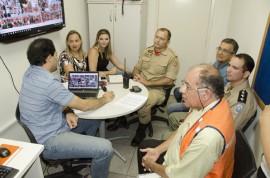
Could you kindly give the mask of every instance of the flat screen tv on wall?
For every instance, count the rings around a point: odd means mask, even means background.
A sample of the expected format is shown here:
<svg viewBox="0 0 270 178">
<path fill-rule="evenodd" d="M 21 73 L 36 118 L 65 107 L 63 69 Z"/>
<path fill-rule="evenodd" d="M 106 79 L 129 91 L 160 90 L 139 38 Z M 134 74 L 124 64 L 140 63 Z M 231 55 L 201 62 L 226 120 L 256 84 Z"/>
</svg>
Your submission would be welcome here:
<svg viewBox="0 0 270 178">
<path fill-rule="evenodd" d="M 63 0 L 0 0 L 0 42 L 4 43 L 8 43 L 18 41 L 24 39 L 62 29 L 65 25 L 64 9 Z"/>
</svg>

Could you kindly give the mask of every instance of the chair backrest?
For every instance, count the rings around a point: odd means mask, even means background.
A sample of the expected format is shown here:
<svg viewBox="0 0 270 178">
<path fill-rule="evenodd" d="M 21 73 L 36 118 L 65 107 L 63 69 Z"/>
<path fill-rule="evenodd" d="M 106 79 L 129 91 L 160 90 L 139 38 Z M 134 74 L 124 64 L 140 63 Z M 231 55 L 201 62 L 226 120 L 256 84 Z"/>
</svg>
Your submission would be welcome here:
<svg viewBox="0 0 270 178">
<path fill-rule="evenodd" d="M 247 129 L 255 119 L 257 114 L 257 109 L 254 114 L 249 120 L 243 128 L 242 130 L 244 133 Z"/>
<path fill-rule="evenodd" d="M 85 163 L 89 165 L 89 163 L 91 159 L 87 158 L 83 159 L 76 159 L 79 165 L 74 167 L 73 164 L 74 159 L 70 158 L 66 159 L 60 159 L 56 160 L 46 159 L 47 158 L 43 157 L 43 154 L 40 154 L 40 157 L 43 162 L 49 167 L 53 166 L 56 167 L 57 167 L 60 163 L 63 168 L 64 172 L 68 174 L 72 174 L 77 172 L 81 170 L 81 169 L 85 167 Z M 31 130 L 21 121 L 20 116 L 19 104 L 17 104 L 17 106 L 15 114 L 17 121 L 23 128 L 25 131 L 31 143 L 37 143 L 37 142 Z M 82 165 L 81 166 L 79 161 L 82 161 Z M 50 176 L 45 176 L 48 177 L 55 177 L 52 175 Z M 56 175 L 63 175 L 61 174 L 60 174 L 56 173 Z M 61 177 L 65 177 L 67 176 L 65 173 L 65 176 L 61 176 Z M 68 177 L 70 177 L 69 175 Z"/>
<path fill-rule="evenodd" d="M 33 134 L 29 128 L 21 121 L 20 116 L 19 104 L 17 104 L 17 106 L 15 114 L 16 118 L 18 122 L 23 128 L 25 131 L 27 135 L 30 140 L 31 143 L 37 143 L 37 142 Z"/>
<path fill-rule="evenodd" d="M 176 85 L 174 84 L 171 85 L 163 86 L 163 88 L 165 92 L 165 99 L 161 105 L 158 106 L 165 107 L 166 106 L 169 99 L 169 98 L 172 88 Z"/>
<path fill-rule="evenodd" d="M 20 117 L 20 113 L 19 104 L 17 104 L 15 115 L 18 123 L 20 124 L 26 133 L 31 143 L 38 143 L 35 138 L 31 130 L 21 121 Z M 40 156 L 41 160 L 47 164 L 48 164 L 48 162 L 43 156 L 43 154 L 40 154 Z"/>
<path fill-rule="evenodd" d="M 171 85 L 169 85 L 163 86 L 163 88 L 165 92 L 165 100 L 159 105 L 154 105 L 156 106 L 152 107 L 151 112 L 152 115 L 154 115 L 157 113 L 157 109 L 158 110 L 163 113 L 165 112 L 164 109 L 161 108 L 166 106 L 169 99 L 170 93 L 172 89 L 175 85 L 173 84 Z"/>
<path fill-rule="evenodd" d="M 250 178 L 255 172 L 257 168 L 256 166 L 255 159 L 253 153 L 245 136 L 242 131 L 243 130 L 237 130 L 236 133 L 236 141 L 234 157 L 234 169 L 232 178 Z"/>
</svg>

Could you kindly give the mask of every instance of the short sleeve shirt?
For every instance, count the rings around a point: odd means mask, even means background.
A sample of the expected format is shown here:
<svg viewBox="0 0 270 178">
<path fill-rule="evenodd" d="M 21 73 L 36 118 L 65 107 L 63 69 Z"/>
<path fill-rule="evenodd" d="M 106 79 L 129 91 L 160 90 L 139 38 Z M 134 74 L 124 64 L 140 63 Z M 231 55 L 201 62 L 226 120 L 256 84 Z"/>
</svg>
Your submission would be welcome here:
<svg viewBox="0 0 270 178">
<path fill-rule="evenodd" d="M 65 118 L 62 112 L 62 108 L 70 102 L 74 96 L 71 92 L 64 87 L 59 80 L 48 71 L 41 67 L 31 65 L 24 74 L 23 81 L 20 94 L 19 103 L 20 110 L 21 116 L 21 121 L 26 124 L 33 133 L 38 143 L 42 144 L 49 138 L 57 134 L 70 130 L 68 126 Z"/>
<path fill-rule="evenodd" d="M 233 115 L 235 125 L 235 129 L 238 130 L 243 128 L 251 117 L 255 114 L 257 107 L 257 105 L 255 97 L 253 92 L 247 80 L 239 85 L 233 88 L 231 86 L 230 82 L 225 86 L 224 93 L 225 91 L 224 97 L 227 101 Z M 241 91 L 245 91 L 247 95 L 245 96 L 240 96 L 242 95 Z M 242 97 L 246 98 L 242 101 L 238 98 Z"/>
<path fill-rule="evenodd" d="M 83 58 L 81 62 L 75 57 L 70 55 L 65 49 L 60 55 L 59 58 L 59 67 L 61 79 L 61 82 L 67 82 L 66 77 L 67 75 L 64 70 L 64 66 L 71 64 L 73 65 L 74 69 L 74 71 L 86 71 L 87 67 L 87 60 L 85 56 L 83 54 Z"/>
<path fill-rule="evenodd" d="M 167 48 L 158 55 L 155 54 L 154 50 L 154 46 L 153 46 L 146 48 L 141 56 L 138 61 L 135 67 L 136 68 L 141 71 L 141 74 L 146 80 L 155 81 L 162 79 L 166 77 L 175 80 L 177 79 L 177 75 L 179 71 L 179 62 L 178 57 L 173 50 L 167 47 Z"/>
<path fill-rule="evenodd" d="M 219 62 L 218 64 L 218 61 L 215 61 L 215 63 L 213 65 L 219 72 L 222 77 L 223 77 L 224 85 L 226 85 L 228 81 L 227 80 L 227 71 L 228 63 L 222 64 L 224 65 L 218 66 Z"/>
</svg>

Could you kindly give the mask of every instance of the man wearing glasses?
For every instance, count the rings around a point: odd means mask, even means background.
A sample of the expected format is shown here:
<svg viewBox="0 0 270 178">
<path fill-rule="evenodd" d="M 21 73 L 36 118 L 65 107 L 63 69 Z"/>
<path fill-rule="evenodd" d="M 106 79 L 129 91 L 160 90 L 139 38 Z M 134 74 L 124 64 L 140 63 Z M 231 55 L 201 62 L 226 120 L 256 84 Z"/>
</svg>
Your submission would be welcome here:
<svg viewBox="0 0 270 178">
<path fill-rule="evenodd" d="M 248 79 L 255 66 L 254 60 L 247 54 L 241 53 L 243 54 L 238 54 L 233 56 L 228 64 L 227 71 L 227 78 L 228 82 L 224 89 L 225 94 L 224 97 L 229 104 L 231 111 L 233 115 L 235 125 L 235 129 L 238 130 L 243 129 L 251 117 L 255 114 L 257 106 L 254 94 L 250 86 Z M 174 112 L 169 115 L 169 122 L 170 130 L 176 130 L 184 119 L 187 113 L 181 112 Z"/>
<path fill-rule="evenodd" d="M 226 38 L 221 41 L 219 46 L 216 49 L 216 60 L 213 65 L 214 67 L 218 69 L 219 72 L 223 78 L 224 84 L 225 86 L 227 83 L 227 77 L 226 79 L 227 74 L 227 70 L 228 64 L 233 55 L 235 55 L 237 52 L 239 47 L 237 42 L 234 39 L 230 38 Z M 188 108 L 181 102 L 182 98 L 182 95 L 179 90 L 180 87 L 178 87 L 174 89 L 174 95 L 177 102 L 178 103 L 173 103 L 168 106 L 167 109 L 167 113 L 169 116 L 170 117 L 175 117 L 175 115 L 170 113 L 178 112 L 181 112 L 183 113 L 180 113 L 181 117 L 182 118 L 186 116 L 186 113 L 184 112 L 188 112 L 189 108 Z M 172 118 L 171 121 L 172 121 L 178 118 Z M 175 127 L 173 130 L 176 129 Z M 178 116 L 179 117 L 179 113 Z"/>
<path fill-rule="evenodd" d="M 222 40 L 220 44 L 216 49 L 217 49 L 216 54 L 216 60 L 213 65 L 214 67 L 218 69 L 219 72 L 223 78 L 224 84 L 225 86 L 227 83 L 227 77 L 226 79 L 227 74 L 227 70 L 228 64 L 233 55 L 235 55 L 237 52 L 239 47 L 237 42 L 234 39 L 230 38 L 226 38 Z M 178 87 L 174 89 L 174 95 L 177 102 L 177 103 L 170 104 L 167 109 L 167 111 L 168 115 L 169 115 L 174 112 L 186 112 L 190 109 L 186 107 L 185 107 L 183 103 L 181 103 L 182 95 L 179 91 L 179 87 Z"/>
<path fill-rule="evenodd" d="M 226 76 L 227 76 L 226 72 L 228 65 L 228 63 L 232 57 L 232 56 L 236 54 L 239 48 L 239 46 L 237 42 L 234 39 L 230 38 L 226 38 L 222 40 L 220 44 L 216 49 L 216 60 L 213 65 L 216 69 L 217 68 L 222 77 L 223 77 L 224 85 L 226 85 L 227 81 Z M 174 89 L 174 94 L 177 102 L 181 102 L 181 98 L 182 98 L 181 94 L 179 91 L 179 87 Z M 167 112 L 171 113 L 170 111 Z M 173 110 L 172 112 L 174 112 Z"/>
<path fill-rule="evenodd" d="M 228 178 L 232 176 L 234 161 L 235 138 L 233 118 L 227 101 L 223 98 L 224 94 L 224 84 L 223 79 L 216 68 L 208 64 L 201 64 L 191 68 L 186 75 L 180 89 L 183 96 L 183 100 L 186 106 L 193 109 L 176 131 L 174 131 L 166 141 L 158 140 L 145 140 L 139 145 L 138 152 L 138 166 L 140 174 L 150 171 L 154 172 L 162 177 L 169 177 L 173 178 L 180 177 L 190 178 L 197 177 L 209 177 L 211 176 Z"/>
<path fill-rule="evenodd" d="M 216 69 L 217 68 L 223 78 L 224 83 L 226 86 L 227 80 L 226 76 L 227 76 L 226 69 L 227 71 L 228 64 L 233 55 L 235 55 L 237 52 L 239 47 L 237 42 L 233 39 L 229 38 L 226 38 L 222 40 L 219 46 L 218 48 L 217 46 L 216 56 L 216 60 L 213 65 Z"/>
<path fill-rule="evenodd" d="M 221 75 L 222 75 L 225 86 L 227 82 L 226 76 L 227 76 L 226 72 L 228 65 L 228 63 L 232 57 L 232 56 L 236 54 L 239 48 L 239 46 L 237 42 L 234 39 L 230 38 L 226 38 L 222 40 L 220 44 L 216 49 L 216 60 L 213 65 L 216 69 L 217 68 Z M 179 88 L 175 88 L 174 93 L 177 102 L 181 102 L 181 93 L 179 92 Z"/>
</svg>

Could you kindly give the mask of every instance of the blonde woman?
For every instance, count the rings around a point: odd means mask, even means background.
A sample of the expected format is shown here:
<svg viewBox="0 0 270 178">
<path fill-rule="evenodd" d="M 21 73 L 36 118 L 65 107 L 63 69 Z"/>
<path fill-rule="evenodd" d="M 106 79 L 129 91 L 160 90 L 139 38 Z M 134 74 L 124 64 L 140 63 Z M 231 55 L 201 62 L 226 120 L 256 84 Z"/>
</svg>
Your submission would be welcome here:
<svg viewBox="0 0 270 178">
<path fill-rule="evenodd" d="M 88 66 L 87 52 L 84 52 L 82 48 L 82 40 L 81 36 L 77 31 L 73 30 L 70 30 L 66 37 L 66 49 L 60 54 L 59 59 L 59 65 L 61 80 L 61 82 L 67 82 L 68 78 L 68 75 L 70 71 L 86 71 L 88 70 Z"/>
<path fill-rule="evenodd" d="M 100 29 L 102 30 L 99 30 L 96 36 L 96 41 L 95 43 L 89 51 L 88 55 L 89 63 L 88 62 L 90 71 L 99 71 L 100 76 L 104 76 L 113 74 L 122 73 L 121 71 L 124 71 L 124 66 L 117 58 L 112 51 L 111 46 L 111 38 L 110 33 L 109 31 L 105 29 Z M 110 61 L 114 65 L 115 66 L 110 69 L 107 68 L 107 67 Z M 130 71 L 128 68 L 125 70 Z"/>
</svg>

